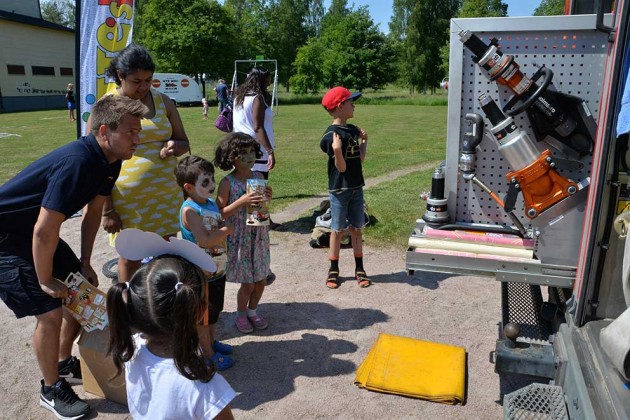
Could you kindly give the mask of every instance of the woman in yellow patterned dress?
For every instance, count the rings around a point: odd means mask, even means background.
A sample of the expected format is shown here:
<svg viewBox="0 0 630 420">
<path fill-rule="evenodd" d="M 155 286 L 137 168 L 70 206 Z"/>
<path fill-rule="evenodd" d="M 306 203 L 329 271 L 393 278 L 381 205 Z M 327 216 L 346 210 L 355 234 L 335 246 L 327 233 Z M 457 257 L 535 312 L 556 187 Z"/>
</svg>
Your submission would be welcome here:
<svg viewBox="0 0 630 420">
<path fill-rule="evenodd" d="M 118 87 L 113 94 L 126 96 L 141 101 L 149 108 L 149 114 L 141 121 L 142 125 L 139 144 L 132 159 L 125 161 L 110 200 L 103 207 L 103 228 L 110 234 L 110 241 L 113 245 L 113 235 L 124 228 L 135 228 L 156 233 L 164 237 L 175 236 L 179 229 L 178 211 L 181 203 L 181 191 L 176 182 L 173 171 L 177 163 L 177 157 L 189 151 L 189 142 L 175 104 L 165 95 L 151 88 L 155 66 L 147 50 L 142 46 L 131 44 L 115 57 L 106 71 L 107 75 L 115 79 Z M 118 269 L 118 277 L 121 282 L 128 281 L 141 263 L 119 258 Z"/>
</svg>

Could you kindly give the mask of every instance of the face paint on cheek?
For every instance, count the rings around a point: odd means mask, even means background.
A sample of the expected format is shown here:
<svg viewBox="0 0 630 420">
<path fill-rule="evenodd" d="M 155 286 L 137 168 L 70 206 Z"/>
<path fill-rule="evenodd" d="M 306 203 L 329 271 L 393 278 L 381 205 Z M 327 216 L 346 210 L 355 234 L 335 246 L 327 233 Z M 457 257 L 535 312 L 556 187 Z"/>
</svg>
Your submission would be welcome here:
<svg viewBox="0 0 630 420">
<path fill-rule="evenodd" d="M 251 149 L 247 149 L 249 150 L 244 151 L 242 155 L 236 160 L 236 166 L 240 168 L 246 169 L 250 169 L 254 166 L 256 158 L 255 152 Z"/>
<path fill-rule="evenodd" d="M 201 198 L 206 199 L 210 198 L 215 188 L 215 183 L 210 177 L 206 176 L 201 176 L 197 181 L 195 185 L 195 191 Z"/>
</svg>

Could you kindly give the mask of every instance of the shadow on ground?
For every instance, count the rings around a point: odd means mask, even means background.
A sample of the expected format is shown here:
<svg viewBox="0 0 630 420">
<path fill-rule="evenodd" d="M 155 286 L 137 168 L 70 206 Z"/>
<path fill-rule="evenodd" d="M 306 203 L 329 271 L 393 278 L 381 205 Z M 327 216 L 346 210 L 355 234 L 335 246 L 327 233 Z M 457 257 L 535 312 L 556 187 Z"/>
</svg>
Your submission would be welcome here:
<svg viewBox="0 0 630 420">
<path fill-rule="evenodd" d="M 402 271 L 394 273 L 370 276 L 374 284 L 383 283 L 400 283 L 407 284 L 411 286 L 416 286 L 431 290 L 439 289 L 439 283 L 455 276 L 451 274 L 447 274 L 431 272 L 417 272 L 413 275 L 408 275 L 406 271 Z"/>
<path fill-rule="evenodd" d="M 289 302 L 287 303 L 260 303 L 260 312 L 270 320 L 270 326 L 265 330 L 255 332 L 256 335 L 267 336 L 282 335 L 299 331 L 325 329 L 339 331 L 361 330 L 375 324 L 389 321 L 389 316 L 380 310 L 365 308 L 357 308 L 339 309 L 327 303 L 319 302 Z M 222 340 L 242 336 L 235 328 L 233 324 L 236 313 L 224 313 L 220 316 L 218 332 Z"/>
<path fill-rule="evenodd" d="M 299 377 L 323 377 L 343 375 L 354 372 L 357 367 L 353 362 L 336 358 L 335 355 L 351 354 L 357 351 L 357 345 L 346 340 L 336 339 L 330 340 L 322 335 L 306 333 L 298 340 L 263 342 L 247 342 L 235 348 L 235 368 L 222 372 L 222 374 L 238 394 L 237 398 L 232 403 L 234 409 L 251 410 L 269 401 L 277 401 L 292 393 L 296 390 L 295 379 Z M 236 373 L 246 371 L 247 375 Z"/>
</svg>

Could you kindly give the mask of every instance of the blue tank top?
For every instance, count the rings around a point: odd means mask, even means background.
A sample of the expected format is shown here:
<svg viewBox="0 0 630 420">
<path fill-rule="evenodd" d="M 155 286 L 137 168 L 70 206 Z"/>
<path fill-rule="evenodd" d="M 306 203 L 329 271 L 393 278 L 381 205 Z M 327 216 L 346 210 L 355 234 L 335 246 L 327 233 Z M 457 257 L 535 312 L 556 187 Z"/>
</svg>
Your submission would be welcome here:
<svg viewBox="0 0 630 420">
<path fill-rule="evenodd" d="M 205 228 L 209 231 L 219 230 L 224 225 L 219 208 L 214 200 L 210 198 L 203 204 L 199 204 L 189 199 L 185 200 L 180 209 L 180 227 L 182 238 L 192 242 L 197 243 L 193 233 L 183 225 L 182 211 L 187 207 L 192 208 L 202 219 Z M 224 276 L 227 263 L 226 244 L 225 240 L 215 246 L 205 250 L 211 255 L 213 260 L 217 266 L 217 272 L 213 274 L 209 280 L 213 280 Z"/>
</svg>

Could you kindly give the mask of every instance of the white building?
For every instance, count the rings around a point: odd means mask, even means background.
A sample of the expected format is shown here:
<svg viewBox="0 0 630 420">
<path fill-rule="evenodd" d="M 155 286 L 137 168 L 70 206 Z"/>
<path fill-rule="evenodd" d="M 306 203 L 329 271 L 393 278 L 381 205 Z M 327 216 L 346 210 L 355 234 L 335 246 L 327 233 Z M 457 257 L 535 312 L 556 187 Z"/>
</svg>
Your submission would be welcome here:
<svg viewBox="0 0 630 420">
<path fill-rule="evenodd" d="M 64 95 L 68 83 L 75 83 L 75 30 L 41 20 L 39 0 L 0 0 L 0 69 L 0 113 L 6 112 L 62 108 L 66 106 Z"/>
</svg>

